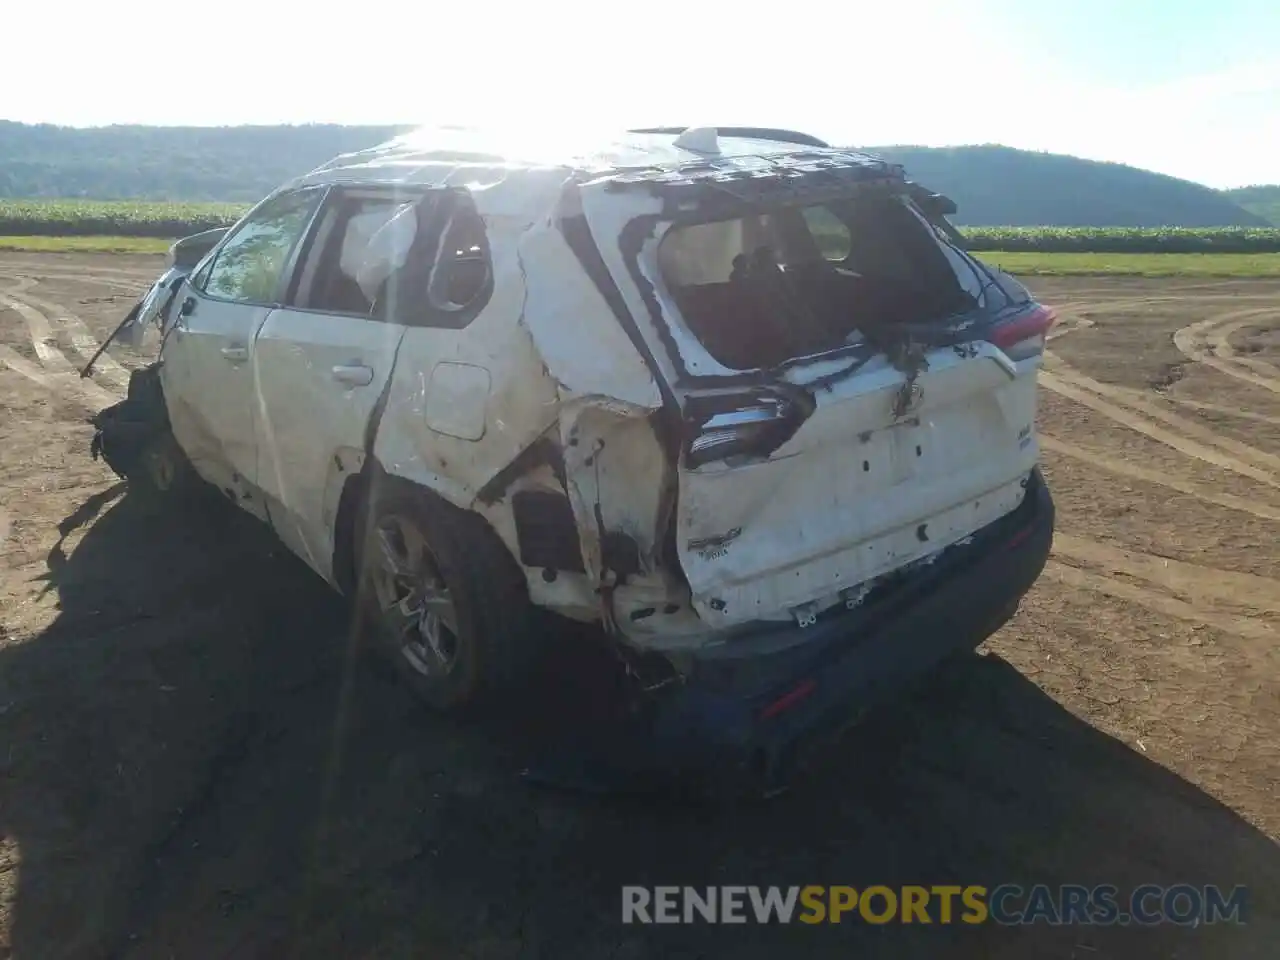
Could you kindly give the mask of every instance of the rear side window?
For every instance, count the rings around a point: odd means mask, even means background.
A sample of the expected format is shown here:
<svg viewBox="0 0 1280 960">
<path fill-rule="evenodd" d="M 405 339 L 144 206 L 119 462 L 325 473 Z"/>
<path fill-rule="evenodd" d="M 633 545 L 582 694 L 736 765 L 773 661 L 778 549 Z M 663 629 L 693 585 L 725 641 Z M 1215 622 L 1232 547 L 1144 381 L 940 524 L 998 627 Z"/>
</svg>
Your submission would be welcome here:
<svg viewBox="0 0 1280 960">
<path fill-rule="evenodd" d="M 414 325 L 459 326 L 470 320 L 485 302 L 492 287 L 491 262 L 483 223 L 467 193 L 437 191 L 417 196 L 341 193 L 323 214 L 292 301 L 299 308 Z"/>
<path fill-rule="evenodd" d="M 829 208 L 825 206 L 816 205 L 803 207 L 801 211 L 807 227 L 823 257 L 832 262 L 843 262 L 850 256 L 852 249 L 852 237 L 848 226 Z"/>
<path fill-rule="evenodd" d="M 433 308 L 439 311 L 454 314 L 465 312 L 486 295 L 491 283 L 491 262 L 484 224 L 468 194 L 459 194 L 446 212 L 447 219 L 428 286 L 428 296 Z"/>
<path fill-rule="evenodd" d="M 224 243 L 197 281 L 208 296 L 230 301 L 253 303 L 274 303 L 292 251 L 305 232 L 321 196 L 321 191 L 312 189 L 283 194 L 264 203 L 248 217 Z"/>
<path fill-rule="evenodd" d="M 309 256 L 300 276 L 296 305 L 329 313 L 370 316 L 380 297 L 385 297 L 387 280 L 406 264 L 418 232 L 418 214 L 414 200 L 390 197 L 362 198 L 347 196 L 329 207 L 323 215 Z"/>
</svg>

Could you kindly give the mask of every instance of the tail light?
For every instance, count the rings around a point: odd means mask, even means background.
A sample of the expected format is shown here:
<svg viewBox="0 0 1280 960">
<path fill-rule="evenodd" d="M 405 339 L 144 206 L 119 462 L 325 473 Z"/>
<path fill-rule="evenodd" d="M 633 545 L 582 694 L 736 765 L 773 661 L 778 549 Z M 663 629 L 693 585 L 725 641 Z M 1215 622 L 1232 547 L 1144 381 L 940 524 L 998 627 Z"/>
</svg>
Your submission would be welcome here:
<svg viewBox="0 0 1280 960">
<path fill-rule="evenodd" d="M 996 326 L 990 330 L 986 338 L 989 342 L 998 347 L 1014 362 L 1041 354 L 1044 350 L 1047 334 L 1056 319 L 1056 312 L 1045 306 L 1037 304 L 1034 308 Z"/>
<path fill-rule="evenodd" d="M 691 405 L 686 417 L 686 427 L 688 439 L 685 455 L 686 467 L 695 468 L 710 462 L 748 458 L 766 458 L 793 435 L 805 416 L 801 407 L 787 398 L 765 394 L 751 394 L 700 398 Z"/>
</svg>

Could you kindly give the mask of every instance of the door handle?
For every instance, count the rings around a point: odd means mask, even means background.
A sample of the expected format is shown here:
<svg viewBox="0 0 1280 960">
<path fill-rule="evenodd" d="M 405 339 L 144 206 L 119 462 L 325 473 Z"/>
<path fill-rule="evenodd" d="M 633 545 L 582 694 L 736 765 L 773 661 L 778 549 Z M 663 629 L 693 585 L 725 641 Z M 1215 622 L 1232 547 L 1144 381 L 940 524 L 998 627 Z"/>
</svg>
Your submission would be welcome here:
<svg viewBox="0 0 1280 960">
<path fill-rule="evenodd" d="M 335 380 L 351 386 L 367 386 L 372 382 L 374 371 L 371 367 L 357 364 L 337 365 L 332 368 L 332 375 Z"/>
<path fill-rule="evenodd" d="M 230 362 L 234 363 L 245 362 L 248 358 L 248 347 L 237 345 L 221 348 L 221 355 Z"/>
</svg>

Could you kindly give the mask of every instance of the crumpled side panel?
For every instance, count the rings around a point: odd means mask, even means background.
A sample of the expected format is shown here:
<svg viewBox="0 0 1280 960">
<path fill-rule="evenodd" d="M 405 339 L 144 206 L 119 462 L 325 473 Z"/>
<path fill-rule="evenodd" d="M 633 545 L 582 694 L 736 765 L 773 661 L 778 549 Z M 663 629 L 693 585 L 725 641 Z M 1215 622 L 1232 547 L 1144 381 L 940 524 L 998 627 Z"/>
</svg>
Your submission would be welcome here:
<svg viewBox="0 0 1280 960">
<path fill-rule="evenodd" d="M 519 241 L 518 254 L 526 279 L 528 294 L 523 320 L 551 374 L 558 382 L 565 400 L 575 396 L 600 396 L 646 410 L 658 408 L 663 400 L 653 375 L 612 313 L 602 294 L 584 271 L 558 229 L 548 222 L 531 228 Z"/>
<path fill-rule="evenodd" d="M 462 330 L 428 327 L 408 327 L 402 340 L 374 446 L 376 459 L 386 471 L 430 488 L 458 506 L 470 509 L 483 487 L 554 424 L 558 415 L 559 395 L 526 328 L 519 321 L 525 298 L 524 280 L 515 254 L 514 239 L 496 230 L 490 234 L 494 282 L 493 295 L 483 311 Z M 458 370 L 470 371 L 467 377 L 456 376 Z M 448 424 L 466 424 L 466 430 Z"/>
</svg>

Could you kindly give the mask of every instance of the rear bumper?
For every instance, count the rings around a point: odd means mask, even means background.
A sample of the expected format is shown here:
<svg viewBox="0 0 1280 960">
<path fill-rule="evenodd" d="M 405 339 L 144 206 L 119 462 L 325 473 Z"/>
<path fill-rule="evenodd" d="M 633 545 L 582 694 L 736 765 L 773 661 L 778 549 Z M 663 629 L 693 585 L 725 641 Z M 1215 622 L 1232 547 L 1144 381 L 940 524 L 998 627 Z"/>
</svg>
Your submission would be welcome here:
<svg viewBox="0 0 1280 960">
<path fill-rule="evenodd" d="M 800 644 L 790 636 L 801 628 L 771 626 L 701 653 L 688 682 L 654 705 L 656 744 L 676 768 L 769 791 L 784 784 L 809 751 L 847 728 L 872 705 L 890 697 L 953 654 L 973 650 L 1014 615 L 1020 600 L 1041 574 L 1052 544 L 1055 512 L 1051 496 L 1038 469 L 1030 475 L 1023 504 L 977 534 L 970 542 L 947 549 L 934 563 L 914 571 L 896 585 L 880 589 L 852 611 L 841 608 L 804 630 Z"/>
</svg>

